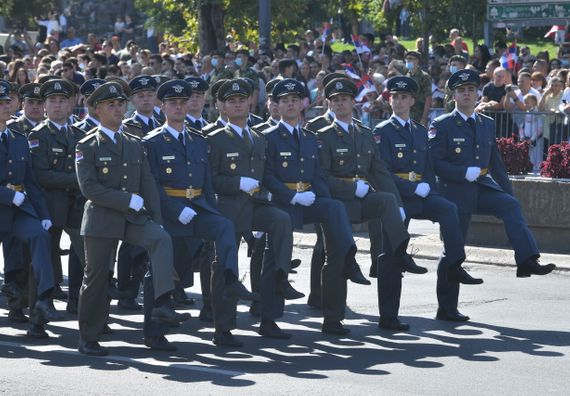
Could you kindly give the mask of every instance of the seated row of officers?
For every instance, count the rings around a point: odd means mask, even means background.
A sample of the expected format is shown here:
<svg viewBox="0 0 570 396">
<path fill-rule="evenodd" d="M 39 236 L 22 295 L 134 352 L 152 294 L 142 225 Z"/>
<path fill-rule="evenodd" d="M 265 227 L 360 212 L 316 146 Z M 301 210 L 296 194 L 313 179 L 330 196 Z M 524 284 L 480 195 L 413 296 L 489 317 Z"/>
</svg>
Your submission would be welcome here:
<svg viewBox="0 0 570 396">
<path fill-rule="evenodd" d="M 269 119 L 264 122 L 250 113 L 252 86 L 247 79 L 220 80 L 211 86 L 199 78 L 166 81 L 150 76 L 138 76 L 127 84 L 121 80 L 89 80 L 79 88 L 89 111 L 85 119 L 76 123 L 71 116 L 77 93 L 72 83 L 57 78 L 20 87 L 23 115 L 10 121 L 10 84 L 0 80 L 0 237 L 4 247 L 5 281 L 1 291 L 8 297 L 10 321 L 31 323 L 27 335 L 38 338 L 49 337 L 44 325 L 60 318 L 52 299 L 67 297 L 67 312 L 78 313 L 80 353 L 103 356 L 109 351 L 98 343 L 103 335 L 113 331 L 108 327 L 110 299 L 118 299 L 121 309 L 142 309 L 136 300 L 141 282 L 144 286 L 144 344 L 153 349 L 171 351 L 176 347 L 164 336 L 191 315 L 174 311 L 173 304 L 194 304 L 183 289 L 192 285 L 194 269 L 200 272 L 203 300 L 200 319 L 214 324 L 213 343 L 219 346 L 239 347 L 244 344 L 230 332 L 236 328 L 237 301 L 251 300 L 250 314 L 260 318 L 260 335 L 284 340 L 292 337 L 275 323 L 284 313 L 285 301 L 305 297 L 287 280 L 300 261 L 292 258 L 293 230 L 313 223 L 318 237 L 311 263 L 311 288 L 307 304 L 323 311 L 322 333 L 346 337 L 350 331 L 344 324 L 348 281 L 370 285 L 355 259 L 356 247 L 350 224 L 368 222 L 372 264 L 369 276 L 378 278 L 379 327 L 400 332 L 410 327 L 398 319 L 403 272 L 426 273 L 407 252 L 410 238 L 407 228 L 411 217 L 439 222 L 443 246 L 437 272 L 438 320 L 465 321 L 470 319 L 458 311 L 459 284 L 482 284 L 463 269 L 465 238 L 472 213 L 492 214 L 503 220 L 515 253 L 518 277 L 548 274 L 555 266 L 538 264 L 539 251 L 523 217 L 494 141 L 494 121 L 474 112 L 479 75 L 464 69 L 452 75 L 447 85 L 454 93 L 456 110 L 435 120 L 429 130 L 409 118 L 417 86 L 409 77 L 394 77 L 387 82 L 393 115 L 372 131 L 352 116 L 358 87 L 343 74 L 331 73 L 324 80 L 329 110 L 302 127 L 304 85 L 293 79 L 272 80 L 267 85 Z M 247 240 L 251 257 L 251 292 L 239 280 L 238 250 L 241 239 Z M 62 281 L 60 240 L 63 230 L 70 236 L 68 297 L 59 287 Z M 208 90 L 215 100 L 220 117 L 209 125 L 201 116 Z M 128 97 L 136 108 L 132 117 L 124 119 Z M 118 285 L 113 281 L 116 256 Z M 31 307 L 29 320 L 22 309 Z"/>
</svg>

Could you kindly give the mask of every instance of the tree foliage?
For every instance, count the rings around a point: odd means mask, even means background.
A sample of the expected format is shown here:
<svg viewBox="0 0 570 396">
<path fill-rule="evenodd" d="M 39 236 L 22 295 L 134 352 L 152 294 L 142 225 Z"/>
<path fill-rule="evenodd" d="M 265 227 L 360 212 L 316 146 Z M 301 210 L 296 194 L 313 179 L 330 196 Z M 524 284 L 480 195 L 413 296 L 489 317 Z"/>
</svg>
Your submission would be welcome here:
<svg viewBox="0 0 570 396">
<path fill-rule="evenodd" d="M 25 29 L 35 28 L 35 24 L 33 21 L 33 17 L 39 16 L 45 13 L 55 6 L 55 0 L 28 0 L 24 1 L 20 0 L 4 0 L 0 2 L 0 15 L 5 15 L 7 20 L 12 28 L 17 29 Z"/>
</svg>

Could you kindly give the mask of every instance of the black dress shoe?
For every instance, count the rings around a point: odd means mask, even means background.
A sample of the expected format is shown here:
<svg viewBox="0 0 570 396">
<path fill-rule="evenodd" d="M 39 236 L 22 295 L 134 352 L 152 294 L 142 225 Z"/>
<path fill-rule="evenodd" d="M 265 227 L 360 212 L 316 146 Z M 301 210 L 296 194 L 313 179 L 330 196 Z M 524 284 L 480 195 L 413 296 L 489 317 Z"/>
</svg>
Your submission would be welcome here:
<svg viewBox="0 0 570 396">
<path fill-rule="evenodd" d="M 399 259 L 401 261 L 402 265 L 402 272 L 408 272 L 416 274 L 424 274 L 428 272 L 427 268 L 420 266 L 417 265 L 414 260 L 412 256 L 406 252 L 400 256 Z"/>
<path fill-rule="evenodd" d="M 271 320 L 272 321 L 262 321 L 258 333 L 265 337 L 279 339 L 290 339 L 293 334 L 285 332 L 281 329 L 278 326 L 275 322 Z"/>
<path fill-rule="evenodd" d="M 51 321 L 63 320 L 63 316 L 59 315 L 54 306 L 52 300 L 38 300 L 32 310 L 31 315 L 31 319 L 33 323 L 38 324 L 45 324 Z"/>
<path fill-rule="evenodd" d="M 239 281 L 235 281 L 230 284 L 225 286 L 224 291 L 224 297 L 229 299 L 240 300 L 259 301 L 260 297 L 258 293 L 248 291 L 246 287 Z"/>
<path fill-rule="evenodd" d="M 365 278 L 358 264 L 354 258 L 351 258 L 350 261 L 346 265 L 345 274 L 346 278 L 355 283 L 365 285 L 369 285 L 372 283 L 367 279 Z"/>
<path fill-rule="evenodd" d="M 327 334 L 338 335 L 342 336 L 350 334 L 350 330 L 344 327 L 342 323 L 339 321 L 327 321 L 325 320 L 322 326 L 322 332 Z"/>
<path fill-rule="evenodd" d="M 194 305 L 197 301 L 193 298 L 189 298 L 183 289 L 175 289 L 172 294 L 172 298 L 173 302 L 177 305 L 184 306 Z"/>
<path fill-rule="evenodd" d="M 214 320 L 213 316 L 213 312 L 211 306 L 203 306 L 201 310 L 200 309 L 199 319 L 200 321 L 205 322 L 212 323 Z"/>
<path fill-rule="evenodd" d="M 449 281 L 462 283 L 463 284 L 468 284 L 473 285 L 482 284 L 483 280 L 479 278 L 475 278 L 470 275 L 466 270 L 461 267 L 458 267 L 448 272 L 447 277 Z"/>
<path fill-rule="evenodd" d="M 0 289 L 0 291 L 8 297 L 10 298 L 17 299 L 21 298 L 23 293 L 22 289 L 14 282 L 6 282 L 8 283 L 4 283 Z"/>
<path fill-rule="evenodd" d="M 108 324 L 105 324 L 103 329 L 102 334 L 106 335 L 113 334 L 116 332 L 112 329 L 110 327 Z"/>
<path fill-rule="evenodd" d="M 276 291 L 279 294 L 283 296 L 285 300 L 292 300 L 302 298 L 306 295 L 302 293 L 293 288 L 289 281 L 286 279 L 282 279 L 277 282 Z"/>
<path fill-rule="evenodd" d="M 133 298 L 129 298 L 125 299 L 119 299 L 117 305 L 118 307 L 122 309 L 134 311 L 138 311 L 142 310 L 142 306 Z"/>
<path fill-rule="evenodd" d="M 151 312 L 151 320 L 157 322 L 178 323 L 189 320 L 192 316 L 188 313 L 184 313 L 182 314 L 178 313 L 168 305 L 164 305 L 162 306 L 153 308 Z"/>
<path fill-rule="evenodd" d="M 48 333 L 44 329 L 43 325 L 33 324 L 31 324 L 29 329 L 26 331 L 26 335 L 32 338 L 39 339 L 46 339 L 50 337 Z"/>
<path fill-rule="evenodd" d="M 64 301 L 68 299 L 68 293 L 64 292 L 59 285 L 56 284 L 52 291 L 51 296 L 54 299 Z"/>
<path fill-rule="evenodd" d="M 78 314 L 78 300 L 73 298 L 69 298 L 67 303 L 66 310 L 68 313 L 73 314 Z"/>
<path fill-rule="evenodd" d="M 315 296 L 314 294 L 310 294 L 308 299 L 307 303 L 311 308 L 321 310 L 322 308 L 321 296 Z"/>
<path fill-rule="evenodd" d="M 254 317 L 261 317 L 261 302 L 255 301 L 251 303 L 249 311 L 250 315 Z"/>
<path fill-rule="evenodd" d="M 133 292 L 129 290 L 120 290 L 113 284 L 111 284 L 108 288 L 107 292 L 108 296 L 111 300 L 116 300 L 134 298 L 137 296 L 133 296 Z"/>
<path fill-rule="evenodd" d="M 236 347 L 236 348 L 244 346 L 243 342 L 236 339 L 230 331 L 219 331 L 221 332 L 215 331 L 213 339 L 213 343 L 217 346 Z"/>
<path fill-rule="evenodd" d="M 410 328 L 409 324 L 401 322 L 400 321 L 399 319 L 383 319 L 381 318 L 378 324 L 379 328 L 390 330 L 399 331 L 406 331 Z"/>
<path fill-rule="evenodd" d="M 22 309 L 10 309 L 8 315 L 8 319 L 10 322 L 17 323 L 25 323 L 29 322 L 29 319 L 24 314 Z"/>
<path fill-rule="evenodd" d="M 553 264 L 549 264 L 543 265 L 539 264 L 538 259 L 528 259 L 526 262 L 518 266 L 517 267 L 516 277 L 529 277 L 532 275 L 544 275 L 548 274 L 553 271 L 557 267 Z"/>
<path fill-rule="evenodd" d="M 86 341 L 80 340 L 78 347 L 79 352 L 86 355 L 97 356 L 103 356 L 108 355 L 109 352 L 107 348 L 101 347 L 99 343 L 95 341 Z"/>
<path fill-rule="evenodd" d="M 451 312 L 447 312 L 440 308 L 439 308 L 437 312 L 436 319 L 441 320 L 455 322 L 465 322 L 469 320 L 469 316 L 464 315 L 458 312 L 459 311 Z"/>
<path fill-rule="evenodd" d="M 144 345 L 154 350 L 165 351 L 176 351 L 176 346 L 170 342 L 163 336 L 150 336 L 144 338 Z"/>
<path fill-rule="evenodd" d="M 299 259 L 292 259 L 290 263 L 290 269 L 294 269 L 299 267 L 301 264 L 301 260 Z"/>
</svg>

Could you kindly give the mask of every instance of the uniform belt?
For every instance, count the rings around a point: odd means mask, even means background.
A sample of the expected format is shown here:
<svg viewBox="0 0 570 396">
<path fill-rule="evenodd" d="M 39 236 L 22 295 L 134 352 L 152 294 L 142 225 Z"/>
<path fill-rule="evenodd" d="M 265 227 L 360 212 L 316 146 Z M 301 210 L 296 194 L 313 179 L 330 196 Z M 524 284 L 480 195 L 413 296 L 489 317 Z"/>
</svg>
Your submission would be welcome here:
<svg viewBox="0 0 570 396">
<path fill-rule="evenodd" d="M 11 190 L 19 192 L 23 192 L 24 190 L 23 185 L 17 184 L 11 184 L 9 183 L 4 186 Z"/>
<path fill-rule="evenodd" d="M 357 176 L 351 177 L 339 177 L 337 178 L 346 181 L 352 182 L 356 182 L 360 180 L 367 182 L 366 178 L 362 177 L 355 175 Z"/>
<path fill-rule="evenodd" d="M 247 192 L 247 194 L 252 195 L 260 191 L 261 190 L 260 187 L 257 187 Z"/>
<path fill-rule="evenodd" d="M 297 182 L 295 183 L 284 183 L 289 189 L 294 190 L 297 192 L 303 192 L 308 190 L 311 188 L 311 184 L 310 183 L 302 182 Z"/>
<path fill-rule="evenodd" d="M 482 168 L 480 173 L 480 177 L 483 176 L 487 175 L 488 173 L 488 168 Z"/>
<path fill-rule="evenodd" d="M 167 195 L 173 197 L 192 199 L 196 198 L 202 195 L 202 189 L 195 189 L 191 188 L 185 189 L 178 189 L 167 187 L 163 187 Z"/>
<path fill-rule="evenodd" d="M 416 173 L 412 171 L 413 172 L 403 173 L 395 173 L 396 175 L 397 176 L 403 179 L 411 181 L 411 182 L 422 181 L 422 174 Z"/>
</svg>

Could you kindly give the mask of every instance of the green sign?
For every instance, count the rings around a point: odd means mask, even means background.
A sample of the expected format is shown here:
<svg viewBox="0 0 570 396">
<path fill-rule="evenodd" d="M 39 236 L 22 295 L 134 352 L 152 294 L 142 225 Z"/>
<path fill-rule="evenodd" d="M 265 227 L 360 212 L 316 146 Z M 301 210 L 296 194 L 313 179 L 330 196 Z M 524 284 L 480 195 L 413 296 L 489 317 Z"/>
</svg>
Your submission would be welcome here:
<svg viewBox="0 0 570 396">
<path fill-rule="evenodd" d="M 492 21 L 516 20 L 529 19 L 535 19 L 570 18 L 570 2 L 554 4 L 537 3 L 502 5 L 487 5 L 487 20 Z"/>
</svg>

